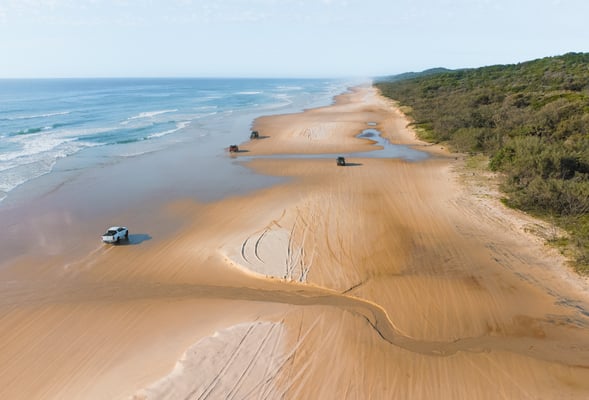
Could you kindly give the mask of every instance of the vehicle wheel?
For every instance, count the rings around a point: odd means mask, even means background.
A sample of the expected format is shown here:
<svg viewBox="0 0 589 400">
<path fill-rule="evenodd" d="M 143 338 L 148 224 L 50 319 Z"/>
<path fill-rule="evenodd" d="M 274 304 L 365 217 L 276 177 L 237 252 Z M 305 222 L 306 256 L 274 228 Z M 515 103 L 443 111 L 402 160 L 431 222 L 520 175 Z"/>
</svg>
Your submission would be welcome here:
<svg viewBox="0 0 589 400">
<path fill-rule="evenodd" d="M 117 245 L 120 241 L 120 237 L 117 237 L 116 240 Z"/>
<path fill-rule="evenodd" d="M 128 240 L 129 238 L 129 234 L 128 230 L 125 234 L 125 240 Z"/>
</svg>

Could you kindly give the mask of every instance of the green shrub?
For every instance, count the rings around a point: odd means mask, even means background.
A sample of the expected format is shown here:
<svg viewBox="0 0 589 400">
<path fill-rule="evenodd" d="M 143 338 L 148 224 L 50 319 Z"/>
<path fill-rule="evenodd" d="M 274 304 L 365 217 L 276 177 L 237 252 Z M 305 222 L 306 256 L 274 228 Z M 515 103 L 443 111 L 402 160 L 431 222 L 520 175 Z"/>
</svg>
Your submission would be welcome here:
<svg viewBox="0 0 589 400">
<path fill-rule="evenodd" d="M 500 172 L 503 177 L 501 187 L 506 193 L 506 204 L 543 216 L 555 216 L 558 223 L 570 232 L 579 251 L 578 264 L 589 266 L 589 53 L 570 53 L 557 57 L 550 57 L 513 65 L 501 65 L 456 71 L 440 70 L 436 73 L 430 71 L 426 74 L 410 74 L 410 79 L 382 80 L 375 84 L 384 95 L 396 100 L 403 107 L 409 108 L 420 138 L 434 142 L 447 142 L 450 147 L 459 152 L 482 152 L 489 157 L 489 169 Z M 569 223 L 573 218 L 576 225 Z"/>
</svg>

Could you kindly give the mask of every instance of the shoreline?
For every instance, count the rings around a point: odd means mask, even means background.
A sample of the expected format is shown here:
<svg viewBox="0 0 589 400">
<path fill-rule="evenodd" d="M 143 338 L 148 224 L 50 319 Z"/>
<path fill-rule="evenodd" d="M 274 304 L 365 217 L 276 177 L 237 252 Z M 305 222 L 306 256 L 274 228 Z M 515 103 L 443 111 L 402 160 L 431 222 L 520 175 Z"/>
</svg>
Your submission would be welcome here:
<svg viewBox="0 0 589 400">
<path fill-rule="evenodd" d="M 563 259 L 527 236 L 510 211 L 496 211 L 488 197 L 476 197 L 457 175 L 463 159 L 448 154 L 446 150 L 417 141 L 403 116 L 373 89 L 364 87 L 336 97 L 332 105 L 299 113 L 258 118 L 253 126 L 268 138 L 243 144 L 244 156 L 297 153 L 329 154 L 365 151 L 370 144 L 354 136 L 372 126 L 393 142 L 430 152 L 434 157 L 415 163 L 395 159 L 355 158 L 352 167 L 337 167 L 333 159 L 254 159 L 244 163 L 256 173 L 280 178 L 277 183 L 246 194 L 229 196 L 206 204 L 181 199 L 160 210 L 162 220 L 173 217 L 183 222 L 179 232 L 137 245 L 104 248 L 62 269 L 57 258 L 45 260 L 45 275 L 53 278 L 49 283 L 23 275 L 8 286 L 2 303 L 2 363 L 12 367 L 0 374 L 3 398 L 176 398 L 189 394 L 217 397 L 238 396 L 356 398 L 496 398 L 498 386 L 505 397 L 557 397 L 584 398 L 589 392 L 589 358 L 587 333 L 589 318 L 581 312 L 587 304 L 582 280 L 564 281 L 558 266 Z"/>
</svg>

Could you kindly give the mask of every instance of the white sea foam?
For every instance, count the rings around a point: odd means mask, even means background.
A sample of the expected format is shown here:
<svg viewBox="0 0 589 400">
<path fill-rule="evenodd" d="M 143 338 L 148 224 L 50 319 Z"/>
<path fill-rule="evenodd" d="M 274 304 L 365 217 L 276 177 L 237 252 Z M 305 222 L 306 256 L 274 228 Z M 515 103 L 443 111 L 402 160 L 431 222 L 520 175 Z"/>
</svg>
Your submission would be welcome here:
<svg viewBox="0 0 589 400">
<path fill-rule="evenodd" d="M 177 123 L 175 128 L 165 131 L 152 134 L 147 137 L 149 138 L 156 138 L 168 135 L 169 134 L 176 132 L 190 125 L 190 121 L 182 121 Z"/>
<path fill-rule="evenodd" d="M 194 115 L 191 116 L 192 119 L 198 119 L 213 116 L 218 114 L 218 112 L 216 111 L 212 112 L 206 113 L 202 113 Z"/>
<path fill-rule="evenodd" d="M 11 138 L 8 141 L 19 144 L 19 149 L 14 151 L 6 152 L 0 154 L 0 162 L 5 162 L 21 158 L 28 157 L 49 151 L 66 142 L 74 140 L 70 138 L 59 137 L 40 134 L 30 134 L 25 141 L 19 137 Z M 0 169 L 2 169 L 1 164 Z"/>
<path fill-rule="evenodd" d="M 94 143 L 75 142 L 70 140 L 57 145 L 53 143 L 44 142 L 46 147 L 37 146 L 35 151 L 44 150 L 35 154 L 30 148 L 31 154 L 25 154 L 11 162 L 0 162 L 0 193 L 4 193 L 4 198 L 9 191 L 31 180 L 51 172 L 59 159 L 64 158 L 79 151 L 84 148 L 98 145 Z"/>
<path fill-rule="evenodd" d="M 10 117 L 6 118 L 6 120 L 24 120 L 28 119 L 45 118 L 56 116 L 58 116 L 67 115 L 71 113 L 71 111 L 62 111 L 64 112 L 59 112 L 49 113 L 34 115 L 26 115 Z"/>
<path fill-rule="evenodd" d="M 272 110 L 287 107 L 295 103 L 290 99 L 290 96 L 286 95 L 274 95 L 273 98 L 278 101 L 274 103 L 265 105 L 260 108 L 263 110 Z"/>
<path fill-rule="evenodd" d="M 292 99 L 292 96 L 287 94 L 281 93 L 272 96 L 273 99 L 280 101 L 280 102 L 268 108 L 278 108 L 288 106 L 294 103 Z"/>
<path fill-rule="evenodd" d="M 142 119 L 145 118 L 152 118 L 158 115 L 175 112 L 179 111 L 176 109 L 169 109 L 167 110 L 161 110 L 145 112 L 142 112 L 139 114 L 128 118 L 128 120 Z"/>
<path fill-rule="evenodd" d="M 296 91 L 304 89 L 300 86 L 290 86 L 286 85 L 284 86 L 277 86 L 276 90 L 287 91 Z"/>
<path fill-rule="evenodd" d="M 212 95 L 200 96 L 194 99 L 195 100 L 201 102 L 212 100 L 217 100 L 221 99 L 225 97 L 224 95 L 216 94 L 210 94 Z"/>
<path fill-rule="evenodd" d="M 57 159 L 51 160 L 39 160 L 25 164 L 16 165 L 8 169 L 2 170 L 0 172 L 0 192 L 7 193 L 27 181 L 41 176 L 50 172 L 55 164 Z"/>
<path fill-rule="evenodd" d="M 218 109 L 218 105 L 209 105 L 207 106 L 201 106 L 193 108 L 196 110 L 205 110 L 214 109 Z"/>
<path fill-rule="evenodd" d="M 186 121 L 190 121 L 208 117 L 218 114 L 218 111 L 212 111 L 210 112 L 190 113 L 174 115 L 176 120 Z M 200 110 L 204 112 L 204 109 Z"/>
<path fill-rule="evenodd" d="M 130 158 L 139 156 L 147 154 L 152 153 L 157 150 L 147 149 L 145 150 L 141 150 L 129 152 L 120 153 L 119 156 L 122 157 Z"/>
<path fill-rule="evenodd" d="M 81 138 L 85 136 L 99 135 L 100 134 L 113 131 L 121 128 L 117 127 L 99 127 L 95 128 L 79 128 L 75 129 L 61 130 L 54 133 L 64 137 L 76 139 L 77 138 Z"/>
<path fill-rule="evenodd" d="M 11 138 L 11 141 L 19 145 L 17 150 L 6 152 L 0 154 L 0 190 L 4 195 L 27 181 L 34 179 L 51 172 L 58 159 L 64 158 L 77 152 L 84 148 L 101 145 L 97 143 L 79 141 L 75 138 L 44 134 L 38 134 L 34 135 L 28 135 L 26 140 L 21 138 Z"/>
<path fill-rule="evenodd" d="M 236 93 L 236 94 L 241 95 L 253 95 L 260 94 L 263 92 L 259 91 L 241 91 Z"/>
<path fill-rule="evenodd" d="M 139 96 L 146 98 L 165 98 L 172 97 L 172 94 L 170 93 L 151 93 L 147 94 L 142 94 Z"/>
</svg>

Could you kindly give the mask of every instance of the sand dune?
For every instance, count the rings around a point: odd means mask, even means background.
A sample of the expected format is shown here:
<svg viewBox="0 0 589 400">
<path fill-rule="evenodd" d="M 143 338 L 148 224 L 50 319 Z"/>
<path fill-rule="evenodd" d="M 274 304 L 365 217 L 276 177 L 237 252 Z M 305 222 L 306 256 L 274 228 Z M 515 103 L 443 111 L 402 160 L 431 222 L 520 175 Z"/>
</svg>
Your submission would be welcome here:
<svg viewBox="0 0 589 400">
<path fill-rule="evenodd" d="M 100 247 L 90 256 L 35 259 L 30 257 L 6 269 L 0 309 L 0 398 L 136 399 L 345 398 L 418 398 L 587 398 L 589 394 L 589 344 L 586 282 L 566 269 L 563 259 L 526 228 L 539 222 L 506 208 L 476 182 L 464 181 L 461 156 L 415 140 L 402 114 L 371 88 L 360 88 L 338 97 L 334 105 L 300 113 L 260 118 L 254 125 L 264 138 L 243 144 L 246 165 L 260 173 L 288 178 L 284 183 L 246 196 L 233 197 L 204 205 L 181 199 L 161 212 L 192 221 L 179 233 L 138 246 Z M 369 126 L 378 129 L 394 143 L 409 144 L 432 155 L 425 162 L 372 158 L 355 159 L 352 152 L 372 149 L 370 142 L 354 137 Z M 346 153 L 352 166 L 336 167 L 334 158 L 254 158 L 249 156 L 295 153 Z"/>
</svg>

